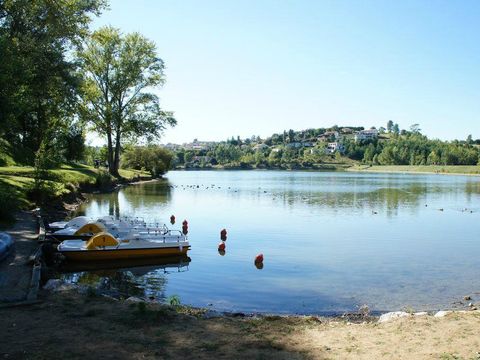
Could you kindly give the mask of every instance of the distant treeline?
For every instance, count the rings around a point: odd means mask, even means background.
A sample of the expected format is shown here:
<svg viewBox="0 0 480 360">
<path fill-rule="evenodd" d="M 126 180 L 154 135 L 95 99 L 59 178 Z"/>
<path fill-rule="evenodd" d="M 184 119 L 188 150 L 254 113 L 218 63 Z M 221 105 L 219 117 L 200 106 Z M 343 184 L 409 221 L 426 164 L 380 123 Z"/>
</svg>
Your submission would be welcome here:
<svg viewBox="0 0 480 360">
<path fill-rule="evenodd" d="M 479 164 L 480 147 L 480 140 L 473 140 L 470 135 L 466 140 L 449 142 L 429 139 L 421 133 L 418 124 L 413 125 L 409 131 L 399 129 L 397 124 L 389 123 L 386 128 L 380 128 L 378 137 L 373 139 L 356 141 L 354 133 L 365 128 L 361 127 L 339 127 L 311 129 L 300 131 L 289 130 L 279 134 L 275 134 L 265 139 L 256 136 L 246 139 L 232 138 L 224 142 L 218 143 L 209 149 L 195 150 L 178 149 L 175 153 L 174 165 L 178 167 L 195 168 L 208 168 L 218 166 L 229 168 L 294 168 L 301 169 L 324 168 L 331 164 L 345 165 L 357 162 L 375 165 L 475 165 Z M 339 145 L 337 150 L 328 149 L 328 145 L 334 142 Z"/>
</svg>

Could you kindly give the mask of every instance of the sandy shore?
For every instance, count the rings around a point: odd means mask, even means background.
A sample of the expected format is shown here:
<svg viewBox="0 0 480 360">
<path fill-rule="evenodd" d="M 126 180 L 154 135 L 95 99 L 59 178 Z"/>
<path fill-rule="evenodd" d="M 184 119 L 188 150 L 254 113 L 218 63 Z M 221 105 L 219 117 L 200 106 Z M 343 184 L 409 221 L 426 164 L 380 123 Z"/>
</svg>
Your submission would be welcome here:
<svg viewBox="0 0 480 360">
<path fill-rule="evenodd" d="M 2 324 L 0 328 L 0 357 L 11 359 L 52 359 L 57 358 L 84 359 L 87 353 L 89 358 L 111 359 L 346 359 L 478 359 L 480 350 L 480 316 L 479 312 L 453 313 L 441 318 L 429 316 L 403 318 L 386 323 L 378 323 L 375 318 L 359 323 L 352 323 L 338 318 L 328 319 L 313 317 L 229 317 L 207 318 L 202 310 L 153 304 L 130 303 L 93 295 L 79 296 L 77 292 L 65 291 L 60 293 L 44 294 L 42 303 L 25 307 L 0 309 Z"/>
</svg>

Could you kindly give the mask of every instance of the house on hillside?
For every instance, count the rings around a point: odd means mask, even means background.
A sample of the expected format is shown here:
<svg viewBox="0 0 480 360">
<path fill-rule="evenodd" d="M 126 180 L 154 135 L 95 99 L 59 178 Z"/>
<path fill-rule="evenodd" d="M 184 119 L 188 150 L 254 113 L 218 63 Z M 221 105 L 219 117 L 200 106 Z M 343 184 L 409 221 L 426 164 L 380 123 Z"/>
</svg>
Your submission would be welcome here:
<svg viewBox="0 0 480 360">
<path fill-rule="evenodd" d="M 302 143 L 298 142 L 293 142 L 286 144 L 286 147 L 289 148 L 300 148 L 302 147 Z"/>
<path fill-rule="evenodd" d="M 199 141 L 197 140 L 199 139 L 193 139 L 195 140 L 191 143 L 187 143 L 183 144 L 183 148 L 186 150 L 206 150 L 210 149 L 214 147 L 216 143 L 215 142 Z"/>
<path fill-rule="evenodd" d="M 258 144 L 254 146 L 253 147 L 252 149 L 256 151 L 261 151 L 265 150 L 269 148 L 266 144 L 260 143 L 262 144 Z"/>
<path fill-rule="evenodd" d="M 318 137 L 317 140 L 323 142 L 327 142 L 333 140 L 337 140 L 339 137 L 339 133 L 336 131 L 328 131 Z"/>
<path fill-rule="evenodd" d="M 330 144 L 329 142 L 325 150 L 327 154 L 333 154 L 336 152 L 343 154 L 345 151 L 344 145 L 338 142 L 331 142 Z"/>
<path fill-rule="evenodd" d="M 370 140 L 373 140 L 378 138 L 378 130 L 376 129 L 371 129 L 367 130 L 362 130 L 356 133 L 354 137 L 355 142 Z"/>
</svg>

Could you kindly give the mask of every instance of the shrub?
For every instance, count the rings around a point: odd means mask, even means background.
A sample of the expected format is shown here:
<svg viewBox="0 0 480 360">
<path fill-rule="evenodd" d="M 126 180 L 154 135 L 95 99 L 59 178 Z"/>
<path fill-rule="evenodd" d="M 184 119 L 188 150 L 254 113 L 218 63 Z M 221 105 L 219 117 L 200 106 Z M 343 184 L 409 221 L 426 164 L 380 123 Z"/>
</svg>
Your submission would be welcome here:
<svg viewBox="0 0 480 360">
<path fill-rule="evenodd" d="M 171 167 L 173 155 L 170 151 L 155 145 L 147 146 L 139 147 L 141 146 L 134 147 L 125 151 L 123 156 L 122 167 L 138 170 L 146 170 L 154 177 L 158 177 L 166 173 Z"/>
<path fill-rule="evenodd" d="M 95 181 L 95 186 L 98 188 L 105 188 L 111 186 L 113 182 L 112 179 L 112 178 L 108 171 L 102 170 L 101 170 L 97 173 Z"/>
</svg>

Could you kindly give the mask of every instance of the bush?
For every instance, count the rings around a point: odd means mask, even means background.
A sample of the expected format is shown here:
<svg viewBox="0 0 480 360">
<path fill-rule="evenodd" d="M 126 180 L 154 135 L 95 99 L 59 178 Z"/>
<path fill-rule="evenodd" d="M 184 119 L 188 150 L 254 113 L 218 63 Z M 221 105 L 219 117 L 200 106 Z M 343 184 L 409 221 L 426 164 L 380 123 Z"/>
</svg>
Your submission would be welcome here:
<svg viewBox="0 0 480 360">
<path fill-rule="evenodd" d="M 158 177 L 166 173 L 171 167 L 173 155 L 170 151 L 155 145 L 142 147 L 134 147 L 125 151 L 123 156 L 122 167 L 138 170 L 146 170 L 154 177 Z"/>
<path fill-rule="evenodd" d="M 56 197 L 60 190 L 61 186 L 60 184 L 51 181 L 47 181 L 42 179 L 36 179 L 32 184 L 28 186 L 26 193 L 28 198 L 38 204 L 44 204 L 56 198 Z"/>
<path fill-rule="evenodd" d="M 95 181 L 95 186 L 98 188 L 105 188 L 110 187 L 113 183 L 112 178 L 108 171 L 102 170 L 101 170 L 97 173 Z"/>
</svg>

